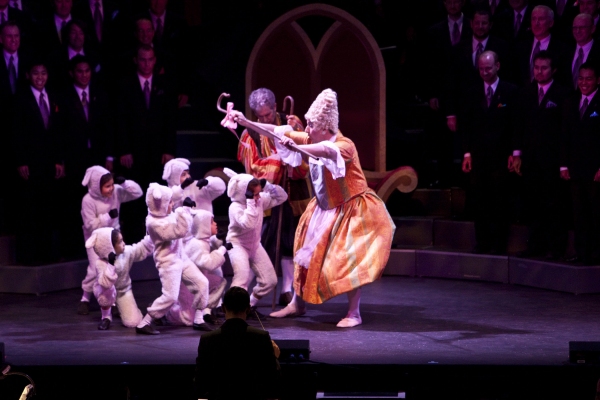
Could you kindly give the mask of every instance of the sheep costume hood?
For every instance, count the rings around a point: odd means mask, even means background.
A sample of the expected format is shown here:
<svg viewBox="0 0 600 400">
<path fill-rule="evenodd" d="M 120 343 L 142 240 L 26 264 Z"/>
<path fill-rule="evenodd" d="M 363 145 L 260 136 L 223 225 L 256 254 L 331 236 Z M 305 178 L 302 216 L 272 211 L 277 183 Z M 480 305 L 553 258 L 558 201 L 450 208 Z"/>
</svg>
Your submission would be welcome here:
<svg viewBox="0 0 600 400">
<path fill-rule="evenodd" d="M 116 228 L 110 227 L 105 227 L 94 230 L 90 238 L 86 241 L 85 246 L 87 248 L 93 248 L 96 253 L 100 258 L 105 260 L 108 259 L 108 255 L 113 252 L 115 252 L 112 242 L 112 231 Z"/>
<path fill-rule="evenodd" d="M 241 173 L 239 174 L 232 170 L 228 168 L 224 168 L 223 172 L 230 177 L 227 187 L 227 194 L 231 200 L 239 203 L 246 204 L 246 200 L 245 193 L 248 188 L 248 184 L 254 177 L 249 174 Z"/>
<path fill-rule="evenodd" d="M 190 161 L 184 158 L 175 158 L 165 163 L 164 167 L 162 179 L 166 181 L 169 187 L 181 185 L 180 181 L 181 175 L 185 170 L 189 170 Z"/>
<path fill-rule="evenodd" d="M 191 229 L 191 233 L 196 239 L 208 241 L 212 235 L 211 234 L 211 229 L 213 214 L 207 211 L 203 210 L 194 210 L 192 213 L 193 217 L 193 221 Z"/>
<path fill-rule="evenodd" d="M 98 199 L 102 199 L 103 197 L 101 193 L 100 183 L 101 177 L 111 172 L 100 166 L 97 165 L 87 168 L 84 178 L 81 185 L 88 187 L 88 191 L 93 198 Z"/>
<path fill-rule="evenodd" d="M 146 193 L 146 202 L 148 209 L 149 214 L 155 217 L 164 217 L 168 215 L 168 210 L 169 204 L 173 195 L 173 190 L 165 186 L 160 185 L 156 183 L 151 183 Z"/>
</svg>

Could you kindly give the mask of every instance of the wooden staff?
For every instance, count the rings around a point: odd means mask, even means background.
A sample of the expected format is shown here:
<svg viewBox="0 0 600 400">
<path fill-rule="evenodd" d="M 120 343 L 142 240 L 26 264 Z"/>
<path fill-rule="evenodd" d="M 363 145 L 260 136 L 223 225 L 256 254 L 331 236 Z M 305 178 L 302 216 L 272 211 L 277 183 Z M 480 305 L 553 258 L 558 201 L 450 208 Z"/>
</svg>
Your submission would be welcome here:
<svg viewBox="0 0 600 400">
<path fill-rule="evenodd" d="M 275 261 L 275 266 L 276 272 L 278 266 L 282 271 L 282 277 L 283 275 L 283 271 L 281 265 L 281 253 L 280 249 L 281 243 L 282 221 L 283 213 L 283 203 L 276 207 L 278 208 L 278 214 L 276 236 Z M 284 169 L 281 182 L 281 185 L 287 193 L 287 165 L 282 165 L 283 170 Z M 272 310 L 275 310 L 276 304 L 276 290 L 273 290 L 272 306 Z M 289 196 L 288 199 L 289 202 Z"/>
</svg>

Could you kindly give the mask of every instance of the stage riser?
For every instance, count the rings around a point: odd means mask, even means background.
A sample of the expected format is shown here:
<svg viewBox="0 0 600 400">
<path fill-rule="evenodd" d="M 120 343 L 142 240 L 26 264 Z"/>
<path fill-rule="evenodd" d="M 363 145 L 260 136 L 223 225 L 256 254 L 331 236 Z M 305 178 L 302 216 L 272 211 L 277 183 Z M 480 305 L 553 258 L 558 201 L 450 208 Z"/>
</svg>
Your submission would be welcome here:
<svg viewBox="0 0 600 400">
<path fill-rule="evenodd" d="M 414 276 L 495 282 L 522 285 L 577 294 L 585 294 L 600 293 L 600 266 L 585 267 L 504 256 L 479 255 L 468 253 L 456 253 L 428 250 L 392 249 L 384 274 L 388 276 Z"/>
<path fill-rule="evenodd" d="M 15 263 L 15 236 L 0 236 L 0 266 L 11 265 Z"/>
<path fill-rule="evenodd" d="M 535 260 L 511 258 L 509 260 L 509 269 L 510 283 L 515 284 L 578 294 L 600 293 L 600 266 L 575 266 L 549 263 Z"/>
<path fill-rule="evenodd" d="M 508 283 L 508 268 L 507 257 L 493 256 L 483 256 L 464 253 L 454 253 L 434 251 L 426 251 L 420 250 L 416 252 L 416 276 L 443 278 L 497 282 L 504 283 Z"/>
</svg>

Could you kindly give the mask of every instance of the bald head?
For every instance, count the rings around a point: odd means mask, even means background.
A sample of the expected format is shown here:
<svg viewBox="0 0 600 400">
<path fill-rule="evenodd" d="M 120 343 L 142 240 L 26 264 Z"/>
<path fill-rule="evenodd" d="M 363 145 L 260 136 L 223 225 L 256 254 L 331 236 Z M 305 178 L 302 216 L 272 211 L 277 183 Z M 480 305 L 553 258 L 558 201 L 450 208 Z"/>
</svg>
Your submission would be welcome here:
<svg viewBox="0 0 600 400">
<path fill-rule="evenodd" d="M 495 52 L 491 51 L 485 51 L 479 56 L 478 61 L 478 67 L 481 78 L 488 84 L 493 84 L 497 80 L 500 67 L 498 56 Z"/>
</svg>

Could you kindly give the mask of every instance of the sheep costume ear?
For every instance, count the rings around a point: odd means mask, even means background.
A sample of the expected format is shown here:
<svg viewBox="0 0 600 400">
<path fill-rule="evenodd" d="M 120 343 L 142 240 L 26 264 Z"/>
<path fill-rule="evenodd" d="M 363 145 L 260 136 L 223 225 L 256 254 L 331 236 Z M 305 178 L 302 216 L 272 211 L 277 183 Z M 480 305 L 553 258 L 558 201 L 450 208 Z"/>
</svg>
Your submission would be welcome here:
<svg viewBox="0 0 600 400">
<path fill-rule="evenodd" d="M 151 215 L 158 216 L 166 216 L 167 214 L 169 202 L 170 202 L 173 194 L 173 191 L 169 188 L 160 184 L 151 182 L 146 193 L 146 203 L 149 211 Z"/>
<path fill-rule="evenodd" d="M 253 179 L 253 176 L 248 174 L 242 173 L 239 174 L 228 168 L 224 168 L 223 171 L 230 179 L 228 183 L 227 190 L 228 197 L 234 201 L 245 203 L 246 200 L 245 195 L 249 182 Z"/>
<path fill-rule="evenodd" d="M 175 158 L 165 163 L 162 178 L 163 180 L 167 181 L 169 187 L 180 185 L 180 178 L 183 171 L 188 170 L 190 165 L 190 161 L 184 158 Z"/>
<path fill-rule="evenodd" d="M 109 227 L 97 228 L 99 229 L 94 230 L 92 234 L 85 244 L 86 249 L 93 248 L 97 255 L 102 259 L 106 259 L 111 252 L 114 252 L 114 248 L 112 244 L 112 232 L 115 228 Z"/>
<path fill-rule="evenodd" d="M 96 165 L 91 167 L 87 168 L 85 175 L 82 182 L 82 186 L 87 186 L 90 193 L 95 197 L 101 197 L 100 181 L 103 176 L 111 172 L 101 166 Z"/>
</svg>

